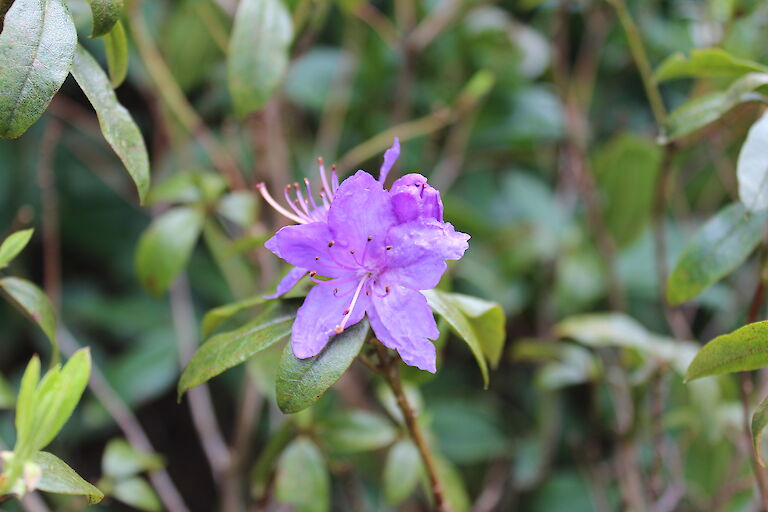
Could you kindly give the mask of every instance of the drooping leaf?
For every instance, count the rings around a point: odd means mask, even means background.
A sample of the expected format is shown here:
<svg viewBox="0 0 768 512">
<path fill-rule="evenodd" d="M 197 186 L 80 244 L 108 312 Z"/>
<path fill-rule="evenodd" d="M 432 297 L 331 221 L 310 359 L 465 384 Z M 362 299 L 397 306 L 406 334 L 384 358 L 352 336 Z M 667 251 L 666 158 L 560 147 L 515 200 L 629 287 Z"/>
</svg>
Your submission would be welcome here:
<svg viewBox="0 0 768 512">
<path fill-rule="evenodd" d="M 115 486 L 113 494 L 116 499 L 133 507 L 148 512 L 161 512 L 163 507 L 161 502 L 151 485 L 142 477 L 134 477 L 118 481 Z"/>
<path fill-rule="evenodd" d="M 732 78 L 737 78 L 745 74 L 756 72 L 761 73 L 768 73 L 768 67 L 752 61 L 738 58 L 719 48 L 707 48 L 705 49 L 694 49 L 688 57 L 681 53 L 676 53 L 664 60 L 654 73 L 654 79 L 659 82 L 681 78 L 723 77 Z"/>
<path fill-rule="evenodd" d="M 128 43 L 124 28 L 121 22 L 118 19 L 111 31 L 104 35 L 104 40 L 106 55 L 108 72 L 111 86 L 116 89 L 124 80 L 127 74 L 128 66 Z"/>
<path fill-rule="evenodd" d="M 746 325 L 730 333 L 716 337 L 701 348 L 689 366 L 686 376 L 687 381 L 707 376 L 754 370 L 768 366 L 768 321 L 762 321 Z"/>
<path fill-rule="evenodd" d="M 763 399 L 754 412 L 752 417 L 751 426 L 752 437 L 754 450 L 757 456 L 758 461 L 762 466 L 766 466 L 762 451 L 762 434 L 768 424 L 768 397 Z"/>
<path fill-rule="evenodd" d="M 97 488 L 83 479 L 68 465 L 63 461 L 51 453 L 40 451 L 33 456 L 32 461 L 41 468 L 41 476 L 37 485 L 37 489 L 47 492 L 59 494 L 76 495 L 86 496 L 90 504 L 95 504 L 101 502 L 105 495 Z"/>
<path fill-rule="evenodd" d="M 242 116 L 258 110 L 266 104 L 282 79 L 287 67 L 289 56 L 289 48 L 292 38 L 292 24 L 290 14 L 281 0 L 242 0 L 238 8 L 230 41 L 227 61 L 229 88 L 237 115 Z"/>
<path fill-rule="evenodd" d="M 756 90 L 768 84 L 768 73 L 750 73 L 738 79 L 726 91 L 718 91 L 696 98 L 685 103 L 670 113 L 663 127 L 662 136 L 663 141 L 671 141 L 686 136 L 707 125 L 717 120 L 736 106 L 744 102 L 755 100 Z"/>
<path fill-rule="evenodd" d="M 72 74 L 94 108 L 104 137 L 120 159 L 136 185 L 140 200 L 142 204 L 149 188 L 149 161 L 146 147 L 140 131 L 130 114 L 118 101 L 108 77 L 96 61 L 83 47 L 78 45 L 72 68 Z"/>
<path fill-rule="evenodd" d="M 705 289 L 730 273 L 748 257 L 759 243 L 763 232 L 767 216 L 763 214 L 751 214 L 739 203 L 734 203 L 721 210 L 700 229 L 688 243 L 669 276 L 666 286 L 667 300 L 673 305 L 679 304 L 694 298 Z"/>
<path fill-rule="evenodd" d="M 489 377 L 487 364 L 481 341 L 478 337 L 472 325 L 457 303 L 456 294 L 447 293 L 435 289 L 422 291 L 433 311 L 443 317 L 449 324 L 456 334 L 466 342 L 477 362 L 482 375 L 485 389 L 489 383 Z"/>
<path fill-rule="evenodd" d="M 737 166 L 737 174 L 740 200 L 749 211 L 753 212 L 768 209 L 768 113 L 764 113 L 751 127 L 739 154 Z"/>
<path fill-rule="evenodd" d="M 326 512 L 330 510 L 330 479 L 325 460 L 316 445 L 309 439 L 302 437 L 292 442 L 285 450 L 279 459 L 275 487 L 276 497 L 279 502 L 294 505 L 296 512 Z"/>
<path fill-rule="evenodd" d="M 155 454 L 144 453 L 136 451 L 128 442 L 123 439 L 113 439 L 107 444 L 102 459 L 102 469 L 104 474 L 115 479 L 122 479 L 133 476 L 139 473 L 160 468 L 164 465 L 161 457 Z"/>
<path fill-rule="evenodd" d="M 38 120 L 64 81 L 72 64 L 77 38 L 75 25 L 63 0 L 16 0 L 6 14 L 0 40 L 0 114 L 0 137 L 15 138 L 24 133 L 32 124 Z"/>
<path fill-rule="evenodd" d="M 89 0 L 93 18 L 93 26 L 92 37 L 99 37 L 108 34 L 119 21 L 121 15 L 123 10 L 124 0 Z"/>
<path fill-rule="evenodd" d="M 502 355 L 506 336 L 506 315 L 498 303 L 484 300 L 477 297 L 455 293 L 451 293 L 452 299 L 469 321 L 480 343 L 482 351 L 492 368 L 496 368 Z"/>
<path fill-rule="evenodd" d="M 634 241 L 644 228 L 650 215 L 655 182 L 661 156 L 659 146 L 650 139 L 628 134 L 624 134 L 615 138 L 596 152 L 593 159 L 593 167 L 598 183 L 603 194 L 603 215 L 608 229 L 618 245 L 624 246 Z"/>
<path fill-rule="evenodd" d="M 217 327 L 235 315 L 247 309 L 249 309 L 263 303 L 268 299 L 258 296 L 227 304 L 213 309 L 207 312 L 202 321 L 201 328 L 203 338 L 210 336 Z"/>
<path fill-rule="evenodd" d="M 339 413 L 322 422 L 319 428 L 319 435 L 323 445 L 335 453 L 344 454 L 375 450 L 382 448 L 390 444 L 396 439 L 397 433 L 391 422 L 384 417 L 364 410 L 354 410 Z"/>
<path fill-rule="evenodd" d="M 422 471 L 422 464 L 420 455 L 414 443 L 406 438 L 397 442 L 389 451 L 384 466 L 382 488 L 385 500 L 390 506 L 397 506 L 407 499 L 412 493 L 418 484 L 420 475 Z"/>
<path fill-rule="evenodd" d="M 205 382 L 226 370 L 244 362 L 259 352 L 268 348 L 289 336 L 295 316 L 295 308 L 282 304 L 270 308 L 256 318 L 239 329 L 218 334 L 203 344 L 197 351 L 184 370 L 178 384 L 178 392 L 180 396 L 189 389 Z"/>
<path fill-rule="evenodd" d="M 369 329 L 368 321 L 364 320 L 348 328 L 341 334 L 332 337 L 324 349 L 316 356 L 305 359 L 299 359 L 294 356 L 291 347 L 291 343 L 287 343 L 279 366 L 276 384 L 276 395 L 279 408 L 286 413 L 296 413 L 312 405 L 341 377 L 359 353 L 366 339 Z"/>
<path fill-rule="evenodd" d="M 167 290 L 175 278 L 185 267 L 200 233 L 204 219 L 203 213 L 198 209 L 187 207 L 177 207 L 169 210 L 155 219 L 141 237 L 138 244 L 135 261 L 136 270 L 140 281 L 144 288 L 154 295 L 161 295 Z"/>
<path fill-rule="evenodd" d="M 5 267 L 25 248 L 32 236 L 34 231 L 33 229 L 25 229 L 27 230 L 18 231 L 12 234 L 5 239 L 0 246 L 0 269 Z"/>
<path fill-rule="evenodd" d="M 0 280 L 0 288 L 11 302 L 31 320 L 35 323 L 38 324 L 55 348 L 57 346 L 56 329 L 56 316 L 52 305 L 46 294 L 34 284 L 26 280 L 14 277 L 7 277 Z"/>
</svg>

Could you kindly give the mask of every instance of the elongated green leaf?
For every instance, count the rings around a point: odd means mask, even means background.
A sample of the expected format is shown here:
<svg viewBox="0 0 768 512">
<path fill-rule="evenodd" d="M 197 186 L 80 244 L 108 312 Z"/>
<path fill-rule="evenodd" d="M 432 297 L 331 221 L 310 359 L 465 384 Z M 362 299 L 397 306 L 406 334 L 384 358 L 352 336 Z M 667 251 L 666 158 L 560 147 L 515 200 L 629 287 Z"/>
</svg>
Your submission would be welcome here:
<svg viewBox="0 0 768 512">
<path fill-rule="evenodd" d="M 666 284 L 667 301 L 674 305 L 682 303 L 695 297 L 705 289 L 730 273 L 748 257 L 759 243 L 768 217 L 764 214 L 751 214 L 739 203 L 733 203 L 720 211 L 701 228 L 687 244 L 670 275 Z"/>
<path fill-rule="evenodd" d="M 292 38 L 292 24 L 290 15 L 282 0 L 242 0 L 238 8 L 229 45 L 228 60 L 228 80 L 235 111 L 240 116 L 259 110 L 270 98 L 282 79 L 288 64 L 289 48 Z"/>
<path fill-rule="evenodd" d="M 92 37 L 99 37 L 109 33 L 119 21 L 123 8 L 124 0 L 89 0 L 93 18 L 93 24 Z"/>
<path fill-rule="evenodd" d="M 662 134 L 662 141 L 671 141 L 690 134 L 703 127 L 717 120 L 739 104 L 756 99 L 755 91 L 768 83 L 768 74 L 762 73 L 750 73 L 735 81 L 726 91 L 718 91 L 696 98 L 685 103 L 672 112 L 668 117 L 663 127 Z"/>
<path fill-rule="evenodd" d="M 128 44 L 126 35 L 122 24 L 118 19 L 111 31 L 104 35 L 104 41 L 106 53 L 107 65 L 110 83 L 113 88 L 117 88 L 124 80 L 127 74 L 128 66 Z"/>
<path fill-rule="evenodd" d="M 762 451 L 762 434 L 768 424 L 768 397 L 765 397 L 758 406 L 752 416 L 751 427 L 753 443 L 754 449 L 760 464 L 765 467 L 765 463 Z"/>
<path fill-rule="evenodd" d="M 15 423 L 17 438 L 27 437 L 31 436 L 33 428 L 35 405 L 35 391 L 40 379 L 40 359 L 34 355 L 28 364 L 22 377 L 17 401 L 17 405 L 15 419 Z"/>
<path fill-rule="evenodd" d="M 244 362 L 259 352 L 266 349 L 290 335 L 293 322 L 295 318 L 295 309 L 286 305 L 276 305 L 263 313 L 258 317 L 239 329 L 219 334 L 204 343 L 189 362 L 181 376 L 178 386 L 179 397 L 189 389 L 205 382 L 226 370 Z"/>
<path fill-rule="evenodd" d="M 460 473 L 457 468 L 446 459 L 442 457 L 436 457 L 437 472 L 445 493 L 445 498 L 450 510 L 457 512 L 469 512 L 471 506 L 471 502 L 467 490 Z M 425 487 L 429 488 L 424 478 Z M 432 491 L 427 491 L 428 495 Z"/>
<path fill-rule="evenodd" d="M 746 325 L 730 333 L 716 337 L 701 348 L 689 366 L 686 376 L 686 381 L 706 376 L 753 370 L 768 366 L 768 321 L 762 321 Z"/>
<path fill-rule="evenodd" d="M 39 325 L 50 341 L 55 348 L 57 345 L 56 330 L 56 316 L 52 305 L 46 294 L 34 284 L 26 280 L 13 277 L 7 277 L 0 280 L 0 288 L 15 306 L 19 308 L 24 314 L 34 322 Z"/>
<path fill-rule="evenodd" d="M 294 505 L 296 512 L 327 512 L 330 508 L 330 479 L 325 460 L 316 445 L 308 439 L 303 437 L 297 439 L 288 446 L 280 458 L 278 465 L 275 487 L 277 500 L 283 503 Z"/>
<path fill-rule="evenodd" d="M 36 391 L 35 418 L 34 430 L 29 443 L 36 450 L 40 450 L 49 444 L 58 433 L 74 411 L 86 387 L 90 376 L 91 360 L 89 349 L 85 348 L 77 351 L 60 371 L 55 368 L 49 371 L 43 379 Z M 50 380 L 50 387 L 46 387 L 46 380 L 51 373 L 54 378 Z"/>
<path fill-rule="evenodd" d="M 471 323 L 458 305 L 454 294 L 447 293 L 435 289 L 422 291 L 433 311 L 443 317 L 449 324 L 456 334 L 466 342 L 476 360 L 481 371 L 485 388 L 487 388 L 489 383 L 489 376 L 487 364 L 481 343 Z"/>
<path fill-rule="evenodd" d="M 118 481 L 114 489 L 113 494 L 116 499 L 137 509 L 149 512 L 161 512 L 163 509 L 162 504 L 154 490 L 144 478 L 138 477 L 133 477 L 124 480 Z"/>
<path fill-rule="evenodd" d="M 620 246 L 627 245 L 636 239 L 642 232 L 650 215 L 656 176 L 661 156 L 660 148 L 653 140 L 634 135 L 624 134 L 613 139 L 595 153 L 593 160 L 593 168 L 603 195 L 603 216 L 610 233 Z"/>
<path fill-rule="evenodd" d="M 28 229 L 26 230 L 18 231 L 12 234 L 5 239 L 0 246 L 0 269 L 5 267 L 25 248 L 32 236 L 34 229 Z"/>
<path fill-rule="evenodd" d="M 11 138 L 19 137 L 40 117 L 64 81 L 71 66 L 77 40 L 75 25 L 63 0 L 16 0 L 6 14 L 3 29 L 0 35 L 0 111 L 0 137 Z"/>
<path fill-rule="evenodd" d="M 367 411 L 359 410 L 337 413 L 321 424 L 319 428 L 319 435 L 323 446 L 335 453 L 344 454 L 375 450 L 382 448 L 394 442 L 397 436 L 397 432 L 390 421 L 384 417 Z"/>
<path fill-rule="evenodd" d="M 694 49 L 688 57 L 681 53 L 676 53 L 664 60 L 654 73 L 654 78 L 658 82 L 682 78 L 724 77 L 737 78 L 745 74 L 756 72 L 761 73 L 768 73 L 768 67 L 752 61 L 738 58 L 719 48 L 709 48 L 705 49 Z"/>
<path fill-rule="evenodd" d="M 72 74 L 96 111 L 102 133 L 104 137 L 120 159 L 137 187 L 140 200 L 142 204 L 149 188 L 149 163 L 147 151 L 142 135 L 130 114 L 118 101 L 108 77 L 95 60 L 83 47 L 78 45 L 72 68 Z"/>
<path fill-rule="evenodd" d="M 37 485 L 37 489 L 47 492 L 59 494 L 76 495 L 87 496 L 89 504 L 95 504 L 101 502 L 105 495 L 97 488 L 83 479 L 68 465 L 63 461 L 51 453 L 40 451 L 33 456 L 32 461 L 41 468 L 41 476 Z"/>
<path fill-rule="evenodd" d="M 278 406 L 284 413 L 296 413 L 312 405 L 341 377 L 359 353 L 366 339 L 369 329 L 368 321 L 364 320 L 348 328 L 341 334 L 332 337 L 325 348 L 316 356 L 305 359 L 298 359 L 293 354 L 290 343 L 287 343 L 279 366 L 276 384 L 276 394 Z"/>
<path fill-rule="evenodd" d="M 422 464 L 420 455 L 414 443 L 406 438 L 397 442 L 388 452 L 383 472 L 383 482 L 382 487 L 385 500 L 390 506 L 397 506 L 407 499 L 413 492 L 418 484 L 420 475 L 422 471 Z"/>
<path fill-rule="evenodd" d="M 737 174 L 740 200 L 748 210 L 753 212 L 768 209 L 768 113 L 764 113 L 762 117 L 752 125 L 739 154 L 737 168 Z"/>
<path fill-rule="evenodd" d="M 104 474 L 115 479 L 122 479 L 133 476 L 144 471 L 149 471 L 163 467 L 163 461 L 161 457 L 155 454 L 144 453 L 136 451 L 128 442 L 123 439 L 113 439 L 108 444 L 104 452 L 102 459 L 102 469 Z"/>
<path fill-rule="evenodd" d="M 484 355 L 492 368 L 496 368 L 502 356 L 506 335 L 506 315 L 499 304 L 472 296 L 456 293 L 452 293 L 451 298 L 469 321 L 477 337 Z"/>
<path fill-rule="evenodd" d="M 14 393 L 11 387 L 4 378 L 0 375 L 0 409 L 10 409 L 14 407 L 16 400 Z"/>
<path fill-rule="evenodd" d="M 157 217 L 142 235 L 136 252 L 135 265 L 140 282 L 151 294 L 160 295 L 166 291 L 175 278 L 185 267 L 200 233 L 204 218 L 203 213 L 197 209 L 186 207 L 176 207 Z"/>
<path fill-rule="evenodd" d="M 245 310 L 266 302 L 265 298 L 260 296 L 253 297 L 218 307 L 211 310 L 203 317 L 201 329 L 203 338 L 206 338 L 220 325 L 227 320 L 237 314 Z"/>
</svg>

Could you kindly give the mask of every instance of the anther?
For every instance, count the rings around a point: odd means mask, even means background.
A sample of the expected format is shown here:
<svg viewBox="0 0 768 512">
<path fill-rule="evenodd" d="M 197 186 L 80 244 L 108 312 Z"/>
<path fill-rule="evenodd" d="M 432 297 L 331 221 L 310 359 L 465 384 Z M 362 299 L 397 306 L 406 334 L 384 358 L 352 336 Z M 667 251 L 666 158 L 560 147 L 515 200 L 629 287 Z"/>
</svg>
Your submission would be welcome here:
<svg viewBox="0 0 768 512">
<path fill-rule="evenodd" d="M 372 237 L 370 236 L 368 236 L 367 239 L 368 242 L 372 241 Z"/>
<path fill-rule="evenodd" d="M 393 246 L 391 245 L 389 245 L 384 248 L 388 251 L 394 248 L 393 247 Z"/>
<path fill-rule="evenodd" d="M 349 253 L 353 255 L 355 254 L 355 250 L 353 249 L 348 252 L 351 252 Z"/>
<path fill-rule="evenodd" d="M 390 287 L 391 286 L 387 285 L 385 287 L 385 292 L 388 293 L 389 293 L 390 289 Z"/>
<path fill-rule="evenodd" d="M 329 248 L 333 246 L 335 244 L 335 240 L 334 242 L 333 240 L 329 242 L 328 245 Z"/>
<path fill-rule="evenodd" d="M 317 272 L 316 271 L 311 271 L 309 274 L 310 277 L 315 277 L 313 276 L 317 275 Z"/>
<path fill-rule="evenodd" d="M 337 167 L 336 164 L 333 164 L 331 168 L 332 171 L 336 171 Z"/>
<path fill-rule="evenodd" d="M 343 313 L 343 315 L 345 315 L 349 314 L 350 310 L 349 309 L 345 309 Z"/>
<path fill-rule="evenodd" d="M 333 294 L 335 295 L 337 294 L 339 290 L 338 288 L 334 288 L 333 290 Z"/>
<path fill-rule="evenodd" d="M 317 161 L 320 166 L 324 165 L 324 161 L 322 157 L 317 157 Z"/>
<path fill-rule="evenodd" d="M 315 261 L 319 261 L 320 259 L 320 258 L 318 255 L 316 258 L 315 256 Z"/>
</svg>

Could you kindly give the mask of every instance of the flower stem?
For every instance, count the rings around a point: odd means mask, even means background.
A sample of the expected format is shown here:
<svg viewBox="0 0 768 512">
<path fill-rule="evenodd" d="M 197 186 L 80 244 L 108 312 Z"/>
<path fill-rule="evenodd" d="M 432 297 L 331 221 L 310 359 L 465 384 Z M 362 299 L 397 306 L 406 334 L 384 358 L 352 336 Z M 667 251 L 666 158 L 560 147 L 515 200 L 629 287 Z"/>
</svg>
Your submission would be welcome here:
<svg viewBox="0 0 768 512">
<path fill-rule="evenodd" d="M 449 508 L 444 496 L 442 485 L 439 478 L 436 464 L 433 455 L 417 420 L 416 414 L 409 402 L 403 388 L 399 370 L 399 357 L 390 355 L 385 347 L 377 341 L 373 341 L 379 356 L 379 372 L 385 379 L 392 390 L 405 421 L 408 430 L 412 440 L 417 447 L 425 466 L 434 498 L 436 512 L 449 512 Z"/>
</svg>

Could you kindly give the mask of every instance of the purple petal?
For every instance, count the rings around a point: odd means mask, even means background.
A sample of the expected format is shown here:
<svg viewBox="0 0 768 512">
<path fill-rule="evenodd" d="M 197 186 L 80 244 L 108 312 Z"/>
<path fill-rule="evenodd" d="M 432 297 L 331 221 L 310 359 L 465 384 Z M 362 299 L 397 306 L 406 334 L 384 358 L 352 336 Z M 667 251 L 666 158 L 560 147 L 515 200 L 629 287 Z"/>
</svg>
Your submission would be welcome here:
<svg viewBox="0 0 768 512">
<path fill-rule="evenodd" d="M 428 305 L 425 297 L 419 292 L 398 286 L 393 286 L 385 297 L 372 296 L 368 317 L 372 328 L 378 339 L 387 347 L 397 350 L 405 363 L 433 373 L 436 371 L 436 350 L 434 344 L 428 339 L 437 339 L 439 334 L 434 317 Z"/>
<path fill-rule="evenodd" d="M 395 137 L 392 145 L 384 154 L 384 161 L 380 169 L 379 182 L 383 184 L 386 180 L 387 176 L 400 154 L 400 147 L 399 138 Z"/>
<path fill-rule="evenodd" d="M 292 225 L 281 228 L 276 235 L 265 243 L 266 247 L 278 256 L 294 266 L 315 271 L 321 275 L 329 277 L 337 277 L 345 272 L 331 256 L 331 249 L 328 244 L 334 239 L 327 225 L 324 221 L 300 225 Z"/>
<path fill-rule="evenodd" d="M 340 186 L 336 193 L 328 215 L 328 224 L 335 240 L 341 242 L 342 246 L 349 250 L 362 251 L 368 244 L 368 255 L 376 258 L 380 257 L 384 247 L 385 236 L 390 227 L 396 223 L 389 194 L 371 175 L 363 171 L 358 171 L 355 175 L 345 180 Z"/>
<path fill-rule="evenodd" d="M 295 356 L 300 359 L 315 356 L 324 348 L 331 336 L 335 334 L 334 330 L 342 321 L 345 315 L 345 311 L 350 307 L 353 296 L 358 283 L 354 281 L 336 285 L 333 281 L 315 286 L 311 289 L 304 302 L 297 312 L 297 316 L 292 328 L 292 348 Z M 361 320 L 369 303 L 368 296 L 361 292 L 346 324 L 347 328 Z"/>
<path fill-rule="evenodd" d="M 283 277 L 277 286 L 276 293 L 268 296 L 264 296 L 265 299 L 274 299 L 282 295 L 290 290 L 309 272 L 306 268 L 294 267 Z"/>
<path fill-rule="evenodd" d="M 433 218 L 441 222 L 443 221 L 443 206 L 439 191 L 428 185 L 425 177 L 415 172 L 402 177 L 393 184 L 390 190 L 395 214 L 399 222 L 403 223 L 420 218 Z"/>
<path fill-rule="evenodd" d="M 410 265 L 424 258 L 433 258 L 443 260 L 457 260 L 461 258 L 468 247 L 469 235 L 456 231 L 450 223 L 439 222 L 432 219 L 423 219 L 393 226 L 389 231 L 386 238 L 386 244 L 392 248 L 387 252 L 387 266 L 400 267 Z"/>
</svg>

